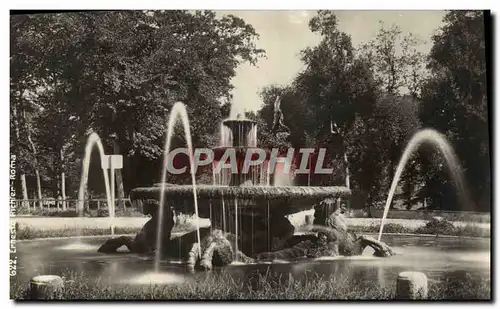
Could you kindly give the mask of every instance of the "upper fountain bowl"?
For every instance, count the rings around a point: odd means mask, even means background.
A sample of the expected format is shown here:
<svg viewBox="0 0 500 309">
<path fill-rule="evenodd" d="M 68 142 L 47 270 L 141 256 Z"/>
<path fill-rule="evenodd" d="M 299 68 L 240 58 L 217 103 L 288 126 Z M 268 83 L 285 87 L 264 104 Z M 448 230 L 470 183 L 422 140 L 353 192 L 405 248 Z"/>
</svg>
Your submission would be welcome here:
<svg viewBox="0 0 500 309">
<path fill-rule="evenodd" d="M 222 127 L 229 131 L 225 135 L 225 137 L 221 135 L 221 142 L 226 146 L 244 146 L 255 147 L 257 144 L 257 123 L 253 120 L 242 118 L 238 118 L 236 119 L 227 119 L 222 122 Z"/>
<path fill-rule="evenodd" d="M 242 126 L 246 126 L 250 127 L 256 124 L 256 121 L 248 119 L 227 119 L 223 121 L 223 123 L 224 125 L 230 128 L 234 128 Z"/>
<path fill-rule="evenodd" d="M 219 207 L 224 203 L 227 205 L 237 205 L 238 209 L 243 213 L 263 213 L 270 212 L 275 213 L 290 214 L 305 210 L 311 209 L 313 205 L 323 200 L 350 196 L 351 192 L 348 188 L 339 186 L 320 187 L 290 186 L 223 186 L 201 185 L 196 187 L 196 194 L 198 199 L 199 209 L 199 216 L 205 218 L 210 218 L 210 208 L 215 207 Z M 164 193 L 166 202 L 179 212 L 188 213 L 194 213 L 194 191 L 192 185 L 176 185 L 166 184 Z M 144 200 L 154 200 L 159 201 L 161 192 L 161 184 L 157 184 L 152 187 L 146 187 L 133 189 L 130 194 L 131 202 L 138 203 L 142 206 Z"/>
</svg>

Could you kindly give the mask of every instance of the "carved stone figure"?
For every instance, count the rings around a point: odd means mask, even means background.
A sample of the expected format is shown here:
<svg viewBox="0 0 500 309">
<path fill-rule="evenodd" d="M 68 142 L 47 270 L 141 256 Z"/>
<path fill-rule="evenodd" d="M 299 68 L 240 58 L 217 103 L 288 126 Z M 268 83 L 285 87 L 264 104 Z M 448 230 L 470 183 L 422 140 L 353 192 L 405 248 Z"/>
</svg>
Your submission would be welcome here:
<svg viewBox="0 0 500 309">
<path fill-rule="evenodd" d="M 290 129 L 284 124 L 284 119 L 283 114 L 280 107 L 281 102 L 281 98 L 282 97 L 278 96 L 274 104 L 274 114 L 272 130 L 275 134 L 284 133 L 289 133 Z"/>
<path fill-rule="evenodd" d="M 311 230 L 315 234 L 295 236 L 287 229 L 278 237 L 279 245 L 275 245 L 272 252 L 261 252 L 249 257 L 240 251 L 236 251 L 236 236 L 218 229 L 204 228 L 200 229 L 200 246 L 198 245 L 196 231 L 188 233 L 178 238 L 170 240 L 170 231 L 166 232 L 164 240 L 165 256 L 180 257 L 186 260 L 189 268 L 199 267 L 206 270 L 210 269 L 214 266 L 225 266 L 236 260 L 249 263 L 265 260 L 274 260 L 279 259 L 288 261 L 306 258 L 316 258 L 324 256 L 344 256 L 361 255 L 365 248 L 369 246 L 375 250 L 374 256 L 387 257 L 395 254 L 387 244 L 378 241 L 371 237 L 363 236 L 358 237 L 355 233 L 348 231 L 345 219 L 339 209 L 326 220 L 325 225 L 314 225 Z M 121 237 L 109 240 L 100 247 L 99 252 L 107 253 L 112 252 L 124 245 L 132 252 L 139 253 L 151 253 L 155 247 L 156 234 L 153 216 L 145 225 L 134 239 L 127 237 Z M 167 216 L 165 228 L 173 227 L 173 217 Z M 254 237 L 260 237 L 257 233 Z"/>
</svg>

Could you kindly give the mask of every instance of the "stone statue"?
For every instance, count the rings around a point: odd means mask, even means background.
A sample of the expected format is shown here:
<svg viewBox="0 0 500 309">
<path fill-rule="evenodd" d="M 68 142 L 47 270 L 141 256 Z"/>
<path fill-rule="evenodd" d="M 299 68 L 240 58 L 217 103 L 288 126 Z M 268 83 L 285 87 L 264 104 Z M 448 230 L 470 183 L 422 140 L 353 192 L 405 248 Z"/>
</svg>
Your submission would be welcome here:
<svg viewBox="0 0 500 309">
<path fill-rule="evenodd" d="M 257 263 L 261 261 L 283 260 L 292 261 L 308 258 L 316 258 L 328 256 L 350 256 L 361 255 L 367 246 L 374 248 L 374 255 L 380 257 L 388 257 L 396 254 L 393 251 L 388 245 L 373 238 L 363 235 L 358 237 L 355 233 L 348 231 L 345 219 L 340 210 L 338 210 L 329 217 L 325 226 L 313 226 L 311 231 L 315 232 L 315 234 L 293 236 L 288 240 L 284 249 L 268 252 L 264 252 L 256 254 L 251 258 L 240 252 L 233 256 L 233 259 L 227 259 L 222 264 L 220 258 L 217 260 L 213 257 L 213 265 L 220 266 L 226 265 L 235 258 L 240 261 L 247 263 Z M 205 246 L 206 250 L 203 252 L 201 262 L 204 269 L 210 269 L 212 266 L 209 257 L 221 256 L 228 256 L 224 252 L 234 252 L 228 246 L 233 243 L 230 241 L 219 241 L 219 243 L 224 243 L 226 248 L 214 244 L 210 246 Z M 234 247 L 234 237 L 233 242 Z"/>
<path fill-rule="evenodd" d="M 107 240 L 98 250 L 98 252 L 105 253 L 117 252 L 115 251 L 122 246 L 126 246 L 130 252 L 143 254 L 152 253 L 156 250 L 156 242 L 158 227 L 158 219 L 159 211 L 158 202 L 155 200 L 145 200 L 143 205 L 146 215 L 151 215 L 151 217 L 140 230 L 134 238 L 123 236 Z M 162 227 L 163 227 L 162 242 L 166 243 L 170 242 L 171 231 L 175 223 L 174 221 L 175 213 L 171 207 L 167 207 L 164 216 Z"/>
<path fill-rule="evenodd" d="M 164 238 L 165 250 L 164 255 L 174 257 L 180 257 L 185 259 L 190 270 L 196 267 L 208 270 L 216 266 L 225 266 L 236 260 L 249 263 L 279 259 L 291 261 L 306 258 L 315 258 L 325 256 L 347 256 L 360 255 L 368 245 L 375 250 L 374 256 L 387 257 L 395 254 L 389 246 L 370 237 L 357 235 L 347 229 L 347 225 L 340 209 L 329 216 L 324 225 L 314 225 L 311 229 L 314 234 L 295 236 L 288 232 L 281 235 L 283 239 L 279 239 L 280 244 L 273 248 L 271 252 L 261 252 L 249 257 L 240 251 L 235 252 L 236 244 L 236 237 L 232 234 L 208 227 L 200 229 L 201 245 L 198 246 L 196 231 L 188 233 L 178 238 L 170 240 L 170 232 L 167 232 Z M 154 253 L 156 234 L 154 222 L 155 215 L 145 225 L 134 239 L 127 237 L 121 237 L 109 240 L 99 248 L 99 252 L 107 253 L 114 252 L 121 246 L 125 245 L 132 253 Z M 167 229 L 173 227 L 173 221 L 171 216 L 166 216 Z"/>
<path fill-rule="evenodd" d="M 279 259 L 289 261 L 304 258 L 316 258 L 326 256 L 350 256 L 361 255 L 366 247 L 371 246 L 374 250 L 374 256 L 387 257 L 396 255 L 388 245 L 373 238 L 363 235 L 358 237 L 354 232 L 348 231 L 345 219 L 340 209 L 331 214 L 326 223 L 326 226 L 316 225 L 312 227 L 311 231 L 316 232 L 316 235 L 305 235 L 295 236 L 288 243 L 289 247 L 280 251 L 263 253 L 259 254 L 254 258 L 257 260 L 272 260 Z"/>
<path fill-rule="evenodd" d="M 284 119 L 283 114 L 280 108 L 281 101 L 281 97 L 279 96 L 278 95 L 274 104 L 274 114 L 272 130 L 275 134 L 281 134 L 285 133 L 289 134 L 290 130 L 284 123 Z"/>
<path fill-rule="evenodd" d="M 340 131 L 340 130 L 335 122 L 331 121 L 330 124 L 330 133 L 334 134 L 335 135 L 342 135 Z"/>
</svg>

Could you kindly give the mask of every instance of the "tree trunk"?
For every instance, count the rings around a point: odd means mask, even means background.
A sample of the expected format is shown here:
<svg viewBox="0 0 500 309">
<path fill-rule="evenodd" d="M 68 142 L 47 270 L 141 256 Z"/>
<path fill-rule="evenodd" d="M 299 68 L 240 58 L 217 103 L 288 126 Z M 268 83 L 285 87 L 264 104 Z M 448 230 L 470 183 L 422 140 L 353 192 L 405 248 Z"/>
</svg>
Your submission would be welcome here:
<svg viewBox="0 0 500 309">
<path fill-rule="evenodd" d="M 37 184 L 37 196 L 39 201 L 39 205 L 41 209 L 43 208 L 42 195 L 41 183 L 40 176 L 38 169 L 35 169 L 35 172 Z"/>
<path fill-rule="evenodd" d="M 65 174 L 64 167 L 65 169 L 64 160 L 64 152 L 63 148 L 61 148 L 60 152 L 61 168 L 62 166 L 61 173 L 61 190 L 62 202 L 62 206 L 63 210 L 66 210 L 66 201 L 65 182 Z"/>
<path fill-rule="evenodd" d="M 28 206 L 29 209 L 30 207 L 28 199 L 28 194 L 26 180 L 26 176 L 23 172 L 20 177 L 21 181 L 22 191 L 23 203 L 23 207 Z"/>
<path fill-rule="evenodd" d="M 336 124 L 331 121 L 330 122 L 330 133 L 336 135 L 336 134 L 340 135 L 342 148 L 344 164 L 345 166 L 345 185 L 349 190 L 350 188 L 350 178 L 349 163 L 347 155 L 345 143 L 344 138 L 344 134 L 345 130 L 340 131 L 337 126 Z M 340 204 L 341 199 L 340 196 L 337 200 L 337 208 L 340 208 L 341 202 Z M 347 199 L 346 204 L 347 208 L 351 207 L 350 206 L 349 199 Z"/>
<path fill-rule="evenodd" d="M 125 198 L 123 182 L 122 171 L 121 169 L 115 169 L 115 176 L 117 187 L 118 198 L 119 202 L 118 201 L 118 206 L 123 208 L 125 210 L 126 205 L 125 204 Z M 113 139 L 113 150 L 114 154 L 120 154 L 120 149 L 118 141 L 115 139 Z"/>
<path fill-rule="evenodd" d="M 36 159 L 37 153 L 36 148 L 31 138 L 31 135 L 27 121 L 25 121 L 26 127 L 27 138 L 31 146 L 34 157 L 35 172 L 37 185 L 37 195 L 39 203 L 39 207 L 42 209 L 43 207 L 42 198 L 41 181 L 38 168 L 37 165 L 37 157 Z M 23 112 L 23 116 L 25 116 L 24 110 Z"/>
<path fill-rule="evenodd" d="M 35 171 L 37 186 L 37 198 L 39 202 L 39 207 L 42 208 L 43 208 L 42 201 L 42 197 L 41 180 L 38 168 L 36 167 L 35 166 Z M 28 132 L 28 139 L 31 145 L 34 156 L 36 156 L 36 149 L 33 142 L 32 141 L 30 136 Z M 35 157 L 35 165 L 37 164 L 36 159 Z"/>
<path fill-rule="evenodd" d="M 22 170 L 20 174 L 20 175 L 22 191 L 23 207 L 28 206 L 29 209 L 29 206 L 30 208 L 28 198 L 29 200 L 26 180 L 26 175 Z M 16 103 L 13 103 L 13 118 L 15 130 L 16 138 L 17 139 L 16 143 L 20 148 L 20 132 L 18 116 L 16 105 Z"/>
<path fill-rule="evenodd" d="M 66 210 L 66 202 L 65 185 L 65 171 L 61 172 L 61 188 L 62 202 L 62 206 L 63 210 Z"/>
<path fill-rule="evenodd" d="M 367 210 L 367 217 L 369 218 L 373 218 L 373 216 L 371 212 L 371 203 L 372 202 L 368 203 L 366 208 Z"/>
<path fill-rule="evenodd" d="M 390 187 L 392 184 L 393 179 L 395 175 L 395 165 L 392 159 L 390 159 L 389 162 L 389 176 L 388 189 L 389 191 Z M 394 209 L 395 203 L 395 201 L 393 200 L 390 205 L 389 209 Z"/>
<path fill-rule="evenodd" d="M 349 163 L 346 151 L 344 150 L 344 155 L 345 171 L 346 175 L 345 184 L 348 189 L 350 189 L 350 176 Z M 350 200 L 348 197 L 346 200 L 346 208 L 349 209 L 350 209 Z"/>
</svg>

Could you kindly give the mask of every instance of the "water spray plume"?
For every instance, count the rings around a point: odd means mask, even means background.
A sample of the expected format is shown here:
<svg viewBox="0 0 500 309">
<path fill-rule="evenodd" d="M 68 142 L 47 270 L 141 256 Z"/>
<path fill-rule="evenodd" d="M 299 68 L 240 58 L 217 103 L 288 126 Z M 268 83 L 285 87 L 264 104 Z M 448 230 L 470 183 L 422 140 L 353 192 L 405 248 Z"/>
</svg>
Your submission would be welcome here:
<svg viewBox="0 0 500 309">
<path fill-rule="evenodd" d="M 163 156 L 162 174 L 161 183 L 158 223 L 158 230 L 156 242 L 155 272 L 159 272 L 163 244 L 162 240 L 163 232 L 163 220 L 165 204 L 165 188 L 167 172 L 168 157 L 171 145 L 171 141 L 174 131 L 174 126 L 177 120 L 180 119 L 182 124 L 188 148 L 191 174 L 193 195 L 194 201 L 196 220 L 196 228 L 198 245 L 201 249 L 200 242 L 200 235 L 198 205 L 197 193 L 195 175 L 195 170 L 191 135 L 188 116 L 185 105 L 181 102 L 178 102 L 173 105 L 168 122 L 167 132 L 165 146 Z"/>
<path fill-rule="evenodd" d="M 101 162 L 105 158 L 105 154 L 101 139 L 95 132 L 90 134 L 87 140 L 84 157 L 82 164 L 82 171 L 80 181 L 79 193 L 78 200 L 78 212 L 79 216 L 83 216 L 84 212 L 85 198 L 85 193 L 87 190 L 88 178 L 91 156 L 94 146 L 97 146 L 98 151 Z M 113 222 L 114 218 L 114 207 L 111 196 L 110 184 L 106 170 L 102 168 L 105 185 L 106 196 L 107 202 L 109 209 L 110 218 Z M 111 231 L 113 235 L 114 233 L 111 223 Z"/>
<path fill-rule="evenodd" d="M 395 175 L 392 182 L 386 202 L 378 236 L 378 241 L 380 241 L 382 234 L 385 221 L 398 183 L 408 161 L 412 155 L 422 144 L 427 143 L 431 144 L 443 155 L 455 186 L 459 195 L 459 199 L 463 206 L 463 208 L 469 207 L 473 205 L 465 186 L 461 169 L 458 159 L 453 149 L 445 136 L 433 129 L 425 129 L 416 133 L 411 139 L 405 149 L 397 167 Z"/>
</svg>

